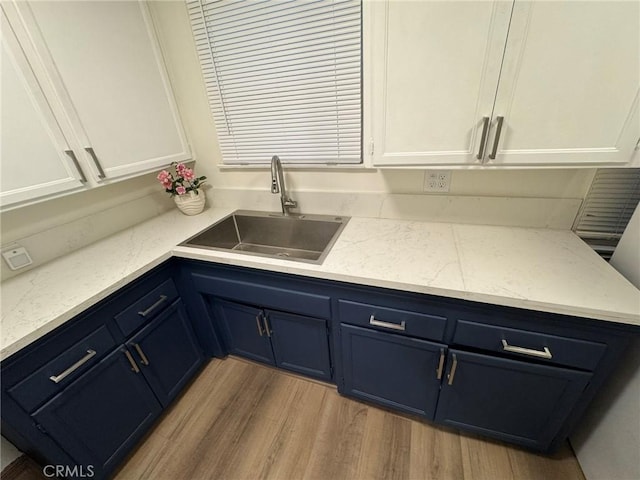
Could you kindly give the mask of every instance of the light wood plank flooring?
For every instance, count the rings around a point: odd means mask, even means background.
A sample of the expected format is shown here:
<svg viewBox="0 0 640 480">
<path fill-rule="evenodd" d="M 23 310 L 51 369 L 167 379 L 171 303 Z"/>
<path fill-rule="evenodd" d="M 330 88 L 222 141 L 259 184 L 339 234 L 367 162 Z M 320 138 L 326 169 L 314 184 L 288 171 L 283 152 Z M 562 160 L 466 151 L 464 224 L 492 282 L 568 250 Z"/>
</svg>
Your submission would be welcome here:
<svg viewBox="0 0 640 480">
<path fill-rule="evenodd" d="M 170 409 L 115 476 L 118 480 L 141 479 L 216 479 L 277 479 L 361 480 L 376 479 L 485 480 L 585 480 L 569 445 L 552 457 L 534 454 L 514 447 L 470 436 L 404 417 L 340 396 L 334 387 L 287 374 L 277 370 L 231 357 L 224 360 L 215 359 L 208 365 L 185 393 Z"/>
</svg>

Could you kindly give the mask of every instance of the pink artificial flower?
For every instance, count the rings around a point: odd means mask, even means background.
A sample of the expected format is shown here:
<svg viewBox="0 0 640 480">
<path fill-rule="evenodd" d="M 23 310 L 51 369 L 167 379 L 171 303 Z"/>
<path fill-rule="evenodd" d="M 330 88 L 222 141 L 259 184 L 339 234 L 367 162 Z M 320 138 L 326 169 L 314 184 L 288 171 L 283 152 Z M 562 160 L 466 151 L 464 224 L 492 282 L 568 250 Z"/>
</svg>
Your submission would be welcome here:
<svg viewBox="0 0 640 480">
<path fill-rule="evenodd" d="M 190 181 L 194 180 L 195 176 L 193 170 L 186 167 L 182 173 L 182 177 L 183 176 L 185 180 Z"/>
<path fill-rule="evenodd" d="M 176 188 L 176 192 L 178 195 L 182 195 L 186 193 L 186 188 L 183 186 L 179 186 Z"/>
<path fill-rule="evenodd" d="M 170 177 L 170 173 L 165 170 L 163 170 L 157 175 L 157 179 L 161 182 L 164 183 L 164 181 Z"/>
<path fill-rule="evenodd" d="M 182 176 L 182 175 L 184 171 L 187 167 L 183 164 L 182 163 L 178 163 L 175 168 L 176 168 L 177 173 Z"/>
<path fill-rule="evenodd" d="M 163 187 L 166 189 L 170 189 L 172 187 L 172 183 L 171 179 L 167 178 L 168 179 L 165 179 L 161 182 Z"/>
</svg>

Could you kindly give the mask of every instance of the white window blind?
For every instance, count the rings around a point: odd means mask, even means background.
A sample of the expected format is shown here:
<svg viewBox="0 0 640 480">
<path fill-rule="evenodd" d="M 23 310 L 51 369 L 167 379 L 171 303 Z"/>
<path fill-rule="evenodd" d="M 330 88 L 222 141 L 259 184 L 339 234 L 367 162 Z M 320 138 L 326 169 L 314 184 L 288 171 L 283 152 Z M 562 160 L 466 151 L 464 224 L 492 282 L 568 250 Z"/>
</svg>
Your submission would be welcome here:
<svg viewBox="0 0 640 480">
<path fill-rule="evenodd" d="M 354 0 L 187 0 L 190 19 L 220 145 L 224 164 L 251 164 L 268 163 L 273 155 L 278 155 L 285 164 L 340 164 L 361 162 L 361 1 Z"/>
<path fill-rule="evenodd" d="M 580 212 L 574 224 L 574 231 L 604 257 L 609 258 L 631 218 L 634 211 L 640 200 L 640 169 L 598 169 Z"/>
</svg>

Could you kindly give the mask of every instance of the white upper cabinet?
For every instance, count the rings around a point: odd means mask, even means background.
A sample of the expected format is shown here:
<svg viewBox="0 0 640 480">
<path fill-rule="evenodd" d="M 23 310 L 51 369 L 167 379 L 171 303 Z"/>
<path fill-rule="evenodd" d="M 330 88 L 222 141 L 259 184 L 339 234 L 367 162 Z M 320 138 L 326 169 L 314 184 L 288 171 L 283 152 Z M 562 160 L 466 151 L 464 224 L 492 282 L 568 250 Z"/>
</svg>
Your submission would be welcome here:
<svg viewBox="0 0 640 480">
<path fill-rule="evenodd" d="M 176 161 L 189 160 L 191 156 L 146 5 L 137 1 L 84 1 L 4 2 L 3 8 L 29 63 L 58 123 L 65 134 L 67 145 L 63 150 L 71 150 L 76 156 L 90 187 L 156 170 Z M 33 154 L 28 160 L 30 168 L 39 169 L 49 162 L 44 156 Z M 13 173 L 6 182 L 15 182 Z"/>
<path fill-rule="evenodd" d="M 82 189 L 84 177 L 68 141 L 57 122 L 54 115 L 14 34 L 7 22 L 5 16 L 0 13 L 2 45 L 0 67 L 1 76 L 0 103 L 2 134 L 0 145 L 0 206 L 14 204 L 34 198 Z"/>
<path fill-rule="evenodd" d="M 496 86 L 499 77 L 501 60 L 508 29 L 511 5 L 501 1 L 491 2 L 390 1 L 369 3 L 373 24 L 369 40 L 372 44 L 372 129 L 374 141 L 374 165 L 466 164 L 473 160 L 480 149 L 484 117 L 487 125 L 492 113 Z"/>
<path fill-rule="evenodd" d="M 440 1 L 418 2 L 392 0 L 367 4 L 370 29 L 365 32 L 365 62 L 369 64 L 370 78 L 365 80 L 365 97 L 369 103 L 368 125 L 374 166 L 448 165 L 531 166 L 628 164 L 640 135 L 638 108 L 640 80 L 640 2 L 545 2 L 516 1 L 478 2 Z"/>
</svg>

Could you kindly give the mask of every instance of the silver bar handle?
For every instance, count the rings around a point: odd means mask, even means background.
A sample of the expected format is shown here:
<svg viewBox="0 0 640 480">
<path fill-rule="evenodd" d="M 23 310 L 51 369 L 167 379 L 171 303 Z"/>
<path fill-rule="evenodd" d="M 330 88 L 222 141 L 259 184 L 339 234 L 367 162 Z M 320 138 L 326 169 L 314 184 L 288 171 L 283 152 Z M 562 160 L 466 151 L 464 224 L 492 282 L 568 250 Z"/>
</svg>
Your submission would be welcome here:
<svg viewBox="0 0 640 480">
<path fill-rule="evenodd" d="M 437 370 L 437 378 L 439 381 L 442 377 L 444 366 L 445 359 L 445 355 L 444 348 L 440 348 L 440 355 L 439 364 Z"/>
<path fill-rule="evenodd" d="M 536 357 L 541 358 L 550 359 L 552 358 L 552 354 L 549 349 L 545 346 L 542 351 L 533 349 L 510 345 L 508 343 L 506 339 L 502 339 L 503 350 L 507 352 L 517 353 Z"/>
<path fill-rule="evenodd" d="M 57 384 L 75 371 L 97 354 L 95 350 L 89 349 L 86 351 L 86 355 L 58 375 L 54 375 L 49 377 L 51 381 Z"/>
<path fill-rule="evenodd" d="M 479 160 L 482 160 L 484 156 L 486 143 L 490 117 L 486 116 L 483 119 L 483 125 L 479 150 L 476 158 Z"/>
<path fill-rule="evenodd" d="M 165 295 L 161 295 L 158 301 L 157 301 L 152 305 L 146 309 L 147 310 L 137 312 L 139 316 L 145 317 L 148 315 L 160 305 L 167 300 L 168 297 Z"/>
<path fill-rule="evenodd" d="M 92 159 L 98 171 L 98 177 L 102 179 L 107 177 L 101 165 L 93 148 L 91 147 L 85 147 L 85 151 L 88 152 Z"/>
<path fill-rule="evenodd" d="M 81 168 L 76 156 L 73 150 L 65 150 L 64 152 L 70 157 L 74 164 L 74 165 L 80 176 L 80 181 L 83 183 L 87 183 L 87 179 L 82 169 Z"/>
<path fill-rule="evenodd" d="M 148 359 L 142 350 L 139 344 L 132 344 L 135 349 L 140 357 L 142 364 L 148 366 L 150 363 Z"/>
<path fill-rule="evenodd" d="M 497 119 L 497 124 L 495 137 L 492 151 L 490 155 L 489 154 L 489 159 L 493 159 L 492 160 L 496 158 L 499 141 L 503 124 L 504 118 L 503 116 L 498 116 Z"/>
<path fill-rule="evenodd" d="M 125 350 L 124 353 L 128 360 L 132 368 L 130 369 L 136 373 L 140 373 L 140 370 L 136 363 L 131 354 L 128 350 Z"/>
<path fill-rule="evenodd" d="M 264 323 L 265 331 L 268 337 L 271 337 L 272 331 L 269 326 L 268 320 L 267 316 L 263 315 L 262 318 Z"/>
<path fill-rule="evenodd" d="M 374 313 L 370 317 L 369 324 L 373 326 L 377 326 L 392 329 L 401 331 L 405 331 L 406 327 L 406 323 L 403 319 L 400 324 L 391 323 L 375 319 Z"/>
<path fill-rule="evenodd" d="M 262 337 L 264 332 L 263 332 L 261 320 L 262 316 L 262 315 L 261 311 L 257 316 L 256 314 L 256 322 L 259 335 Z"/>
<path fill-rule="evenodd" d="M 452 354 L 453 361 L 452 366 L 450 372 L 447 377 L 448 377 L 448 385 L 452 385 L 454 380 L 455 375 L 457 368 L 457 364 L 458 364 L 456 355 Z"/>
</svg>

